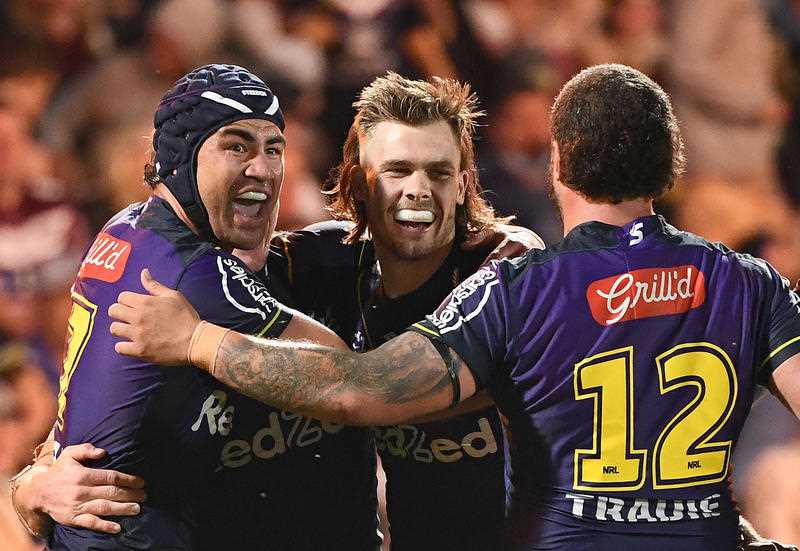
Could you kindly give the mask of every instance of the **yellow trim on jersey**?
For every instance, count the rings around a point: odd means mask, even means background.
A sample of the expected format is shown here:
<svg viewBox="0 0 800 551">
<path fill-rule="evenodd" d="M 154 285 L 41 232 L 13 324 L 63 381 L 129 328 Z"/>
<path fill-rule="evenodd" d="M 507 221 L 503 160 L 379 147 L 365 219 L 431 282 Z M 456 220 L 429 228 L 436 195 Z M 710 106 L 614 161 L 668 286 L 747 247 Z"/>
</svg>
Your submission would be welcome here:
<svg viewBox="0 0 800 551">
<path fill-rule="evenodd" d="M 279 316 L 282 310 L 278 308 L 277 307 L 275 315 L 273 317 L 267 324 L 256 336 L 258 337 L 262 337 L 273 325 Z"/>
<path fill-rule="evenodd" d="M 440 335 L 438 332 L 431 330 L 424 326 L 419 323 L 414 323 L 413 326 L 414 327 L 424 332 L 436 337 L 440 337 Z"/>
<path fill-rule="evenodd" d="M 760 364 L 759 369 L 763 368 L 769 360 L 779 353 L 785 348 L 794 343 L 800 340 L 800 336 L 796 336 L 798 337 L 793 338 L 781 345 L 768 355 L 766 359 Z"/>
</svg>

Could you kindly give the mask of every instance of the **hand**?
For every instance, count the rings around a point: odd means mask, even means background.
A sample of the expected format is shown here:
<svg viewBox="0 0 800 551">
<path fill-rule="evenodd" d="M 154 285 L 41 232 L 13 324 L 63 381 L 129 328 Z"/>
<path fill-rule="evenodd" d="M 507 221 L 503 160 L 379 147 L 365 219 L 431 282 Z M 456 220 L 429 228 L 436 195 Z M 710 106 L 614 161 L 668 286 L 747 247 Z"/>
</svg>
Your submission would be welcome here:
<svg viewBox="0 0 800 551">
<path fill-rule="evenodd" d="M 52 466 L 31 480 L 32 494 L 38 496 L 36 500 L 36 508 L 47 514 L 60 524 L 109 533 L 118 533 L 121 528 L 118 523 L 102 519 L 101 516 L 133 516 L 140 512 L 139 502 L 145 501 L 144 481 L 138 477 L 112 470 L 93 469 L 83 466 L 81 462 L 100 459 L 107 452 L 88 443 L 66 447 Z"/>
<path fill-rule="evenodd" d="M 117 302 L 109 307 L 108 314 L 116 321 L 111 324 L 110 331 L 113 335 L 126 339 L 115 344 L 115 349 L 119 354 L 135 357 L 151 363 L 166 365 L 187 365 L 188 350 L 193 333 L 200 320 L 196 311 L 180 292 L 168 288 L 152 278 L 149 272 L 146 268 L 141 274 L 141 283 L 149 295 L 125 291 L 118 296 Z"/>
<path fill-rule="evenodd" d="M 784 544 L 780 542 L 766 539 L 759 535 L 748 521 L 744 518 L 740 516 L 739 525 L 739 530 L 740 540 L 739 551 L 798 551 L 797 546 Z"/>
<path fill-rule="evenodd" d="M 484 261 L 484 265 L 493 260 L 518 256 L 532 249 L 543 249 L 545 245 L 541 238 L 534 232 L 526 228 L 518 226 L 505 224 L 494 224 L 485 228 L 479 232 L 472 234 L 461 245 L 462 249 L 466 251 L 493 246 L 493 250 Z"/>
</svg>

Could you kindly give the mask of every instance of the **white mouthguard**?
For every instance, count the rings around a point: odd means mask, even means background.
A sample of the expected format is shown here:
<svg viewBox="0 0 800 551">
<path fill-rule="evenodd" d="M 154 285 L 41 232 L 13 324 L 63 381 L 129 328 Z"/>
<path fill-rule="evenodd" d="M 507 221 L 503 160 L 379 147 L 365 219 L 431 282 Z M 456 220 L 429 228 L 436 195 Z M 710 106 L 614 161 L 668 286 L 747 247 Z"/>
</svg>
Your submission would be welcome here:
<svg viewBox="0 0 800 551">
<path fill-rule="evenodd" d="M 257 201 L 266 201 L 268 196 L 264 193 L 252 191 L 247 192 L 242 194 L 236 197 L 236 199 L 252 200 Z"/>
<path fill-rule="evenodd" d="M 424 210 L 402 209 L 396 212 L 394 216 L 395 220 L 403 222 L 430 223 L 434 221 L 434 215 L 432 211 Z"/>
</svg>

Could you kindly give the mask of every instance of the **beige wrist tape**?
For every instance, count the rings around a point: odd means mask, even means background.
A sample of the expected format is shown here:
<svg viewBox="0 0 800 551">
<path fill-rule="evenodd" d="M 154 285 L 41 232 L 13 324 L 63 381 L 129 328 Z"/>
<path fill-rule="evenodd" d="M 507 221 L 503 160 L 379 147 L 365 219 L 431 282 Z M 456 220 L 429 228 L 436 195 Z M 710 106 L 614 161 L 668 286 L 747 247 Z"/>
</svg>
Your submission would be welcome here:
<svg viewBox="0 0 800 551">
<path fill-rule="evenodd" d="M 226 335 L 231 330 L 226 328 L 220 327 L 202 320 L 197 326 L 194 331 L 190 341 L 187 357 L 189 364 L 194 365 L 208 372 L 213 376 L 215 372 L 216 362 L 219 349 Z"/>
</svg>

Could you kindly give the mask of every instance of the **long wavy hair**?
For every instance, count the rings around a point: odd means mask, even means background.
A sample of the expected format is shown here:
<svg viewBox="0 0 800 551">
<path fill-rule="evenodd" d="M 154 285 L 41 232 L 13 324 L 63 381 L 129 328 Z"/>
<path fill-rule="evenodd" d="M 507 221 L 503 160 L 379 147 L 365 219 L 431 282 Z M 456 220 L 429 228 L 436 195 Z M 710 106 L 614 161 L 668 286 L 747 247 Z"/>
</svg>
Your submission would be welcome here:
<svg viewBox="0 0 800 551">
<path fill-rule="evenodd" d="M 473 141 L 477 119 L 485 114 L 477 109 L 477 96 L 471 92 L 469 84 L 434 76 L 430 81 L 408 79 L 389 71 L 385 76 L 377 78 L 361 91 L 359 98 L 354 104 L 356 114 L 343 147 L 342 161 L 332 172 L 325 191 L 329 210 L 336 219 L 353 221 L 355 225 L 345 238 L 346 243 L 356 242 L 367 231 L 367 222 L 362 202 L 356 199 L 350 176 L 352 168 L 359 165 L 359 140 L 368 135 L 379 122 L 394 121 L 414 126 L 419 126 L 444 121 L 449 125 L 459 145 L 460 153 L 460 170 L 468 173 L 464 203 L 456 208 L 456 239 L 463 239 L 467 234 L 478 232 L 491 225 L 510 221 L 512 217 L 498 218 L 491 205 L 483 198 L 477 171 Z"/>
</svg>

